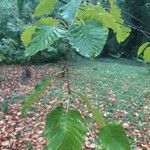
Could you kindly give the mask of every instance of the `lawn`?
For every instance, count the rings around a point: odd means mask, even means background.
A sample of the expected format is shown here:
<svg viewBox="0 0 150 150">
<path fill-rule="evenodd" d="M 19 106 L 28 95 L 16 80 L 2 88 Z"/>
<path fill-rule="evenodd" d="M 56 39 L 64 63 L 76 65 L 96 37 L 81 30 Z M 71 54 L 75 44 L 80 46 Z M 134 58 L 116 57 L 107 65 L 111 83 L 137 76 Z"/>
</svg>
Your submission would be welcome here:
<svg viewBox="0 0 150 150">
<path fill-rule="evenodd" d="M 83 60 L 71 61 L 69 64 L 71 87 L 72 91 L 79 91 L 86 94 L 91 100 L 93 104 L 104 112 L 104 116 L 109 120 L 117 120 L 121 122 L 128 134 L 133 149 L 148 149 L 150 146 L 149 138 L 150 134 L 149 122 L 150 120 L 149 116 L 150 100 L 150 75 L 147 69 L 143 65 L 132 60 L 127 60 L 101 59 L 93 61 Z M 22 66 L 0 66 L 1 71 L 1 75 L 4 79 L 0 82 L 0 89 L 1 95 L 0 100 L 3 105 L 7 102 L 7 112 L 1 109 L 0 112 L 0 149 L 8 149 L 11 147 L 16 148 L 18 147 L 22 149 L 40 149 L 45 144 L 45 140 L 43 136 L 44 124 L 46 115 L 53 105 L 57 103 L 59 105 L 66 97 L 65 82 L 66 78 L 59 78 L 48 90 L 38 103 L 36 108 L 31 109 L 35 111 L 30 112 L 27 118 L 21 118 L 20 114 L 22 103 L 26 95 L 34 89 L 34 85 L 38 82 L 45 76 L 61 70 L 61 62 L 56 64 L 49 64 L 42 66 L 30 66 L 32 75 L 31 79 L 25 84 L 21 84 L 20 79 L 23 68 Z M 82 103 L 80 108 L 85 107 Z M 76 98 L 74 101 L 78 101 Z M 75 106 L 76 102 L 74 102 Z"/>
</svg>

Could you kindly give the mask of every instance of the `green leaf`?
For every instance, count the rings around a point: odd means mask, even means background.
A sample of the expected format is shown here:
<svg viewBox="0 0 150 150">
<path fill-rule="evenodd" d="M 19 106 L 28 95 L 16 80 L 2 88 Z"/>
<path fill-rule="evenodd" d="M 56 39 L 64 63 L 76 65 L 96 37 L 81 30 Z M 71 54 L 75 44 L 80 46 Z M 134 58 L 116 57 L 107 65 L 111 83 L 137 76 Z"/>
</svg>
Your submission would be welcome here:
<svg viewBox="0 0 150 150">
<path fill-rule="evenodd" d="M 40 26 L 42 27 L 38 27 L 37 30 L 33 36 L 32 40 L 28 47 L 26 48 L 25 55 L 26 57 L 30 57 L 34 55 L 38 52 L 50 47 L 53 43 L 61 37 L 65 36 L 66 31 L 57 27 L 47 26 Z"/>
<path fill-rule="evenodd" d="M 66 5 L 62 6 L 59 10 L 59 12 L 62 17 L 67 23 L 72 24 L 76 17 L 77 12 L 81 3 L 81 0 L 70 0 Z"/>
<path fill-rule="evenodd" d="M 95 119 L 97 123 L 100 127 L 100 128 L 104 128 L 106 125 L 106 123 L 101 111 L 98 109 L 92 106 L 91 102 L 90 101 L 87 96 L 83 95 L 85 94 L 78 93 L 79 96 L 83 102 L 85 102 L 86 105 L 89 110 L 89 112 L 90 110 Z"/>
<path fill-rule="evenodd" d="M 45 134 L 47 139 L 48 146 L 48 150 L 81 150 L 83 146 L 85 141 L 86 131 L 86 126 L 79 112 L 75 110 L 70 110 L 72 111 L 65 112 L 63 107 L 60 106 L 48 114 L 48 116 L 46 120 L 45 130 Z"/>
<path fill-rule="evenodd" d="M 24 45 L 27 46 L 29 45 L 30 42 L 31 44 L 32 36 L 35 32 L 37 30 L 35 29 L 42 25 L 57 26 L 59 25 L 59 20 L 49 17 L 45 18 L 43 18 L 39 20 L 33 25 L 32 26 L 28 26 L 22 34 L 21 37 L 21 39 Z"/>
<path fill-rule="evenodd" d="M 116 123 L 109 123 L 107 126 L 100 130 L 99 137 L 100 140 L 103 147 L 107 150 L 130 150 L 130 146 L 128 138 L 123 128 L 120 124 Z"/>
<path fill-rule="evenodd" d="M 140 58 L 141 60 L 141 58 L 146 62 L 150 62 L 150 42 L 147 42 L 142 45 L 140 47 L 138 51 L 138 58 Z"/>
<path fill-rule="evenodd" d="M 49 85 L 52 80 L 52 78 L 50 77 L 46 77 L 48 78 L 43 79 L 43 81 L 37 85 L 34 92 L 24 100 L 22 111 L 22 116 L 25 116 L 26 114 L 34 103 L 38 101 L 45 91 Z"/>
<path fill-rule="evenodd" d="M 89 19 L 85 21 L 85 24 L 77 25 L 78 24 L 72 25 L 69 29 L 69 37 L 70 43 L 75 49 L 78 52 L 82 55 L 88 58 L 92 58 L 98 56 L 102 51 L 107 39 L 108 35 L 108 29 L 102 26 L 98 21 Z"/>
<path fill-rule="evenodd" d="M 111 4 L 110 13 L 108 12 L 102 7 L 98 5 L 88 4 L 82 4 L 77 17 L 79 19 L 75 21 L 78 23 L 80 23 L 82 22 L 88 18 L 91 18 L 97 20 L 101 23 L 106 27 L 112 29 L 116 35 L 117 40 L 120 44 L 122 42 L 130 35 L 131 29 L 124 24 L 124 20 L 121 17 L 121 12 L 120 8 L 115 5 L 112 0 Z M 78 21 L 79 20 L 81 21 Z"/>
<path fill-rule="evenodd" d="M 23 33 L 22 32 L 21 39 L 22 41 L 25 46 L 27 46 L 31 41 L 31 39 L 34 32 L 35 34 L 36 26 L 30 26 L 28 27 L 27 27 Z"/>
<path fill-rule="evenodd" d="M 128 26 L 127 28 L 125 24 L 124 25 L 124 20 L 122 18 L 121 13 L 121 9 L 116 5 L 115 0 L 109 0 L 110 2 L 110 14 L 114 20 L 115 24 L 116 25 L 111 27 L 114 31 L 116 34 L 117 39 L 119 43 L 123 42 L 130 34 L 131 30 Z"/>
<path fill-rule="evenodd" d="M 54 7 L 58 0 L 40 0 L 40 2 L 38 6 L 37 6 L 35 10 L 34 15 L 35 16 L 47 15 L 47 17 L 50 13 L 51 15 L 51 13 L 54 9 Z"/>
<path fill-rule="evenodd" d="M 56 19 L 51 17 L 45 17 L 47 18 L 43 18 L 37 21 L 35 24 L 37 26 L 45 25 L 50 26 L 58 26 L 60 24 L 59 20 Z"/>
<path fill-rule="evenodd" d="M 98 108 L 92 107 L 91 106 L 91 111 L 96 121 L 100 128 L 102 128 L 106 126 L 106 122 L 104 117 L 102 113 Z"/>
<path fill-rule="evenodd" d="M 123 21 L 121 17 L 121 10 L 116 4 L 115 0 L 109 0 L 110 4 L 110 13 L 115 19 L 120 20 L 123 24 Z"/>
</svg>

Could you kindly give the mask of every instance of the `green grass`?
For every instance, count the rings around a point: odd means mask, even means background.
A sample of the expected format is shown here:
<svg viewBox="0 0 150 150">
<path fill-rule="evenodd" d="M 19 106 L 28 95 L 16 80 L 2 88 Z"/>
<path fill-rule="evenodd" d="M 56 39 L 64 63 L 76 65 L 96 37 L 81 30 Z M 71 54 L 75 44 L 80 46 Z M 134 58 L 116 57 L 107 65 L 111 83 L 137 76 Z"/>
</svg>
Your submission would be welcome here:
<svg viewBox="0 0 150 150">
<path fill-rule="evenodd" d="M 101 108 L 107 114 L 108 119 L 112 120 L 117 112 L 119 113 L 123 113 L 123 117 L 120 119 L 122 123 L 128 122 L 132 123 L 135 128 L 141 130 L 148 126 L 148 122 L 147 122 L 146 118 L 149 113 L 150 103 L 143 98 L 145 97 L 150 98 L 148 95 L 150 95 L 150 75 L 148 71 L 144 66 L 133 61 L 127 60 L 119 60 L 103 59 L 100 61 L 96 61 L 92 62 L 87 60 L 83 60 L 78 62 L 71 62 L 70 67 L 73 73 L 72 82 L 72 86 L 74 90 L 79 90 L 86 94 L 90 97 L 94 104 Z M 147 133 L 146 134 L 147 137 Z"/>
</svg>

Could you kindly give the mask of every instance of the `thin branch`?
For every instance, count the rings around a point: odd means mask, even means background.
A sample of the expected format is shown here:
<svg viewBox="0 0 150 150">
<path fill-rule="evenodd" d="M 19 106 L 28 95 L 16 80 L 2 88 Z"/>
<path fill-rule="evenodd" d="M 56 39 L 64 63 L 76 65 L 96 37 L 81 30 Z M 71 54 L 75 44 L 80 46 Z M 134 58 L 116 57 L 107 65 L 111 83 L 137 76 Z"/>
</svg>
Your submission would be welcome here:
<svg viewBox="0 0 150 150">
<path fill-rule="evenodd" d="M 141 32 L 150 40 L 150 36 L 149 36 L 142 30 L 135 27 L 131 25 L 128 25 L 129 27 Z"/>
<path fill-rule="evenodd" d="M 133 29 L 141 32 L 142 33 L 150 40 L 150 35 L 149 37 L 150 33 L 145 31 L 141 29 L 140 28 L 140 27 L 130 24 L 126 25 L 118 22 L 117 23 L 126 27 L 129 27 Z"/>
<path fill-rule="evenodd" d="M 126 14 L 136 20 L 143 24 L 144 24 L 142 21 L 131 14 L 129 12 L 125 11 L 122 9 L 122 12 Z"/>
</svg>

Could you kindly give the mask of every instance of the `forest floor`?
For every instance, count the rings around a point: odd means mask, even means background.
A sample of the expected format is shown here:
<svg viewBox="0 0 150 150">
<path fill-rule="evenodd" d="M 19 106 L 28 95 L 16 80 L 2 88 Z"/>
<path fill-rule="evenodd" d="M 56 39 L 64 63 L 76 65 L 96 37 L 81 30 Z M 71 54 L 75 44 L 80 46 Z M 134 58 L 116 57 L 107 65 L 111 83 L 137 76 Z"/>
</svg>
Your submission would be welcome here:
<svg viewBox="0 0 150 150">
<path fill-rule="evenodd" d="M 120 121 L 123 125 L 124 129 L 127 131 L 133 150 L 150 150 L 150 74 L 146 68 L 141 64 L 128 60 L 99 59 L 101 60 L 92 62 L 88 60 L 71 61 L 69 64 L 69 73 L 71 88 L 72 90 L 79 91 L 86 94 L 91 100 L 93 104 L 99 108 L 104 112 L 104 116 L 110 121 L 114 119 Z M 54 108 L 53 106 L 61 103 L 67 98 L 66 83 L 66 78 L 60 77 L 49 87 L 46 93 L 36 105 L 32 109 L 26 118 L 21 118 L 21 109 L 22 103 L 27 95 L 30 94 L 34 87 L 44 76 L 53 74 L 53 73 L 61 70 L 61 62 L 54 64 L 49 64 L 41 66 L 30 66 L 31 72 L 31 79 L 26 80 L 23 75 L 24 66 L 10 65 L 4 65 L 0 66 L 0 150 L 28 150 L 32 149 L 39 150 L 45 145 L 44 132 L 45 119 L 48 112 Z M 85 150 L 95 149 L 95 143 L 91 141 L 92 133 L 90 133 L 86 142 Z M 79 108 L 79 103 L 78 98 L 74 100 L 72 108 L 73 107 Z M 91 120 L 89 115 L 89 125 Z"/>
</svg>

